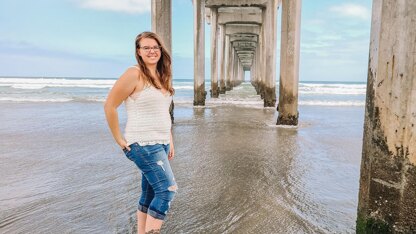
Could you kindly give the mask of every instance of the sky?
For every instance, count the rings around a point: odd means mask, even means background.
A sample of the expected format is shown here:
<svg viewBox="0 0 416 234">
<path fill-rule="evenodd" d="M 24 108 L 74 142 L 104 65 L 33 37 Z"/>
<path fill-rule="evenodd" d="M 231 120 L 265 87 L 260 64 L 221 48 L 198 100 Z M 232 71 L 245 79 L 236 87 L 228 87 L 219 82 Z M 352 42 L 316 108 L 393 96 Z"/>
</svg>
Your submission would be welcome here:
<svg viewBox="0 0 416 234">
<path fill-rule="evenodd" d="M 63 77 L 118 78 L 127 67 L 135 64 L 134 47 L 135 37 L 141 32 L 151 30 L 151 0 L 0 0 L 0 76 L 4 77 L 8 76 Z M 365 82 L 367 75 L 372 0 L 302 0 L 301 27 L 300 81 L 336 81 Z M 193 9 L 191 0 L 172 0 L 172 47 L 174 79 L 193 79 Z M 205 31 L 206 79 L 210 78 L 210 25 L 206 24 Z M 281 14 L 280 10 L 277 18 L 278 24 L 277 60 L 276 69 L 279 75 L 280 37 L 280 28 Z"/>
</svg>

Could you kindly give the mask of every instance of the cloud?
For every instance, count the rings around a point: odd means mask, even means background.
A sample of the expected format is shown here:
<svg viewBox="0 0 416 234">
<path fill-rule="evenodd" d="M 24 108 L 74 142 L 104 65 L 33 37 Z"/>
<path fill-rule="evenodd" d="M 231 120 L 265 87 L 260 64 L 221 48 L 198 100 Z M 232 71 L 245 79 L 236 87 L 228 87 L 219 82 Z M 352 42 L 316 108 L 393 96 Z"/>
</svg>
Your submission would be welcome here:
<svg viewBox="0 0 416 234">
<path fill-rule="evenodd" d="M 149 12 L 151 9 L 151 0 L 78 0 L 77 3 L 83 8 L 104 11 L 110 11 L 127 13 L 132 14 Z"/>
<path fill-rule="evenodd" d="M 356 4 L 346 3 L 348 4 L 337 5 L 339 6 L 334 6 L 329 9 L 332 12 L 345 17 L 357 19 L 367 20 L 371 18 L 371 11 L 364 6 Z"/>
</svg>

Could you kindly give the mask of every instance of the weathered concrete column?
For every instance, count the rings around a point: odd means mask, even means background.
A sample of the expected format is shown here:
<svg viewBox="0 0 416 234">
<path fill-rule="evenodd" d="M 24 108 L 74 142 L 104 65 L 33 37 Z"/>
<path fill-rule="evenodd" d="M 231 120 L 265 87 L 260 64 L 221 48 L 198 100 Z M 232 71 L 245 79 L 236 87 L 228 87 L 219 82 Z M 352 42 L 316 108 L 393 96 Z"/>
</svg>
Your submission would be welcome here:
<svg viewBox="0 0 416 234">
<path fill-rule="evenodd" d="M 373 0 L 373 8 L 367 89 L 363 145 L 357 223 L 356 229 L 357 233 L 416 233 L 416 93 L 416 0 Z"/>
<path fill-rule="evenodd" d="M 231 78 L 233 75 L 233 70 L 234 54 L 233 54 L 234 52 L 232 44 L 232 42 L 230 42 L 230 39 L 228 35 L 226 39 L 229 42 L 225 45 L 228 46 L 227 55 L 228 53 L 227 60 L 228 60 L 227 64 L 227 68 L 226 85 L 226 91 L 228 91 L 232 89 L 231 86 Z"/>
<path fill-rule="evenodd" d="M 216 98 L 218 98 L 219 94 L 218 81 L 218 53 L 217 55 L 218 47 L 217 49 L 218 41 L 218 29 L 217 31 L 218 25 L 218 9 L 216 8 L 211 8 L 211 97 Z"/>
<path fill-rule="evenodd" d="M 236 49 L 233 49 L 234 53 L 233 71 L 233 76 L 231 78 L 231 87 L 235 87 L 236 85 L 236 81 L 238 77 L 238 73 L 239 61 L 238 56 L 235 50 Z"/>
<path fill-rule="evenodd" d="M 254 72 L 255 68 L 254 67 L 254 59 L 256 58 L 253 58 L 253 62 L 252 67 L 251 65 L 249 72 L 250 70 L 250 83 L 253 84 L 255 79 Z"/>
<path fill-rule="evenodd" d="M 256 89 L 257 94 L 261 94 L 261 83 L 263 68 L 262 62 L 261 64 L 262 58 L 261 54 L 263 47 L 262 39 L 261 35 L 263 30 L 263 27 L 260 28 L 262 28 L 259 37 L 258 44 L 256 50 Z"/>
<path fill-rule="evenodd" d="M 220 82 L 219 93 L 221 94 L 225 94 L 225 82 L 226 62 L 226 42 L 225 25 L 221 24 L 220 26 L 219 24 L 220 32 L 220 47 L 219 54 L 220 62 L 219 60 L 220 68 Z"/>
<path fill-rule="evenodd" d="M 266 8 L 262 9 L 262 21 L 263 23 L 261 29 L 259 42 L 260 50 L 260 57 L 261 59 L 259 61 L 260 65 L 259 69 L 261 73 L 261 77 L 259 81 L 259 89 L 261 98 L 264 99 L 265 94 L 265 85 L 267 72 L 266 61 L 266 52 L 267 48 L 266 43 L 266 31 L 268 30 L 267 26 L 266 15 Z"/>
<path fill-rule="evenodd" d="M 259 87 L 261 78 L 261 73 L 260 56 L 260 43 L 259 41 L 259 45 L 257 47 L 255 57 L 256 55 L 256 61 L 255 59 L 256 65 L 256 83 L 256 90 L 257 94 L 261 94 L 260 93 Z M 260 38 L 259 40 L 260 41 Z"/>
<path fill-rule="evenodd" d="M 238 84 L 239 79 L 241 75 L 240 67 L 241 63 L 239 60 L 238 55 L 237 58 L 237 62 L 238 60 L 236 68 L 237 72 L 237 75 L 234 77 L 235 79 L 233 83 L 233 85 L 235 88 Z"/>
<path fill-rule="evenodd" d="M 194 18 L 194 105 L 205 105 L 206 92 L 205 89 L 205 52 L 204 54 L 205 46 L 205 0 L 193 0 Z"/>
<path fill-rule="evenodd" d="M 276 55 L 276 43 L 277 35 L 276 37 L 277 27 L 277 6 L 278 0 L 269 0 L 266 5 L 265 14 L 265 30 L 268 30 L 265 34 L 266 43 L 265 46 L 265 74 L 267 74 L 265 81 L 264 94 L 264 107 L 274 107 L 276 102 Z"/>
<path fill-rule="evenodd" d="M 230 86 L 231 68 L 231 48 L 232 48 L 229 35 L 226 35 L 225 38 L 225 67 L 226 71 L 225 82 L 225 90 L 227 91 L 231 89 L 227 88 Z"/>
<path fill-rule="evenodd" d="M 281 53 L 280 58 L 280 74 L 279 97 L 278 109 L 279 113 L 277 121 L 277 125 L 298 125 L 298 92 L 299 70 L 300 42 L 300 32 L 301 10 L 301 0 L 283 0 L 282 5 Z"/>
<path fill-rule="evenodd" d="M 241 61 L 238 59 L 237 74 L 236 79 L 234 85 L 234 86 L 238 86 L 240 83 L 241 78 L 242 74 L 242 70 Z M 236 57 L 238 58 L 238 56 Z"/>
<path fill-rule="evenodd" d="M 255 88 L 257 93 L 257 82 L 258 76 L 257 78 L 258 73 L 257 64 L 257 56 L 258 46 L 257 44 L 253 57 L 252 65 L 250 69 L 251 83 Z"/>
<path fill-rule="evenodd" d="M 171 0 L 151 0 L 151 23 L 152 31 L 159 35 L 162 39 L 164 43 L 165 48 L 172 54 L 172 13 Z M 169 109 L 170 114 L 172 123 L 174 123 L 174 104 L 173 99 Z"/>
<path fill-rule="evenodd" d="M 252 64 L 250 68 L 250 82 L 256 89 L 257 91 L 256 84 L 256 51 L 255 54 L 254 53 Z M 256 50 L 257 52 L 257 49 Z"/>
<path fill-rule="evenodd" d="M 240 85 L 244 80 L 244 74 L 245 74 L 243 66 L 240 60 L 240 76 L 238 81 L 238 85 Z"/>
<path fill-rule="evenodd" d="M 152 31 L 158 34 L 163 40 L 166 48 L 171 54 L 172 44 L 172 13 L 171 0 L 152 0 L 151 5 L 151 10 L 152 12 L 151 17 Z"/>
</svg>

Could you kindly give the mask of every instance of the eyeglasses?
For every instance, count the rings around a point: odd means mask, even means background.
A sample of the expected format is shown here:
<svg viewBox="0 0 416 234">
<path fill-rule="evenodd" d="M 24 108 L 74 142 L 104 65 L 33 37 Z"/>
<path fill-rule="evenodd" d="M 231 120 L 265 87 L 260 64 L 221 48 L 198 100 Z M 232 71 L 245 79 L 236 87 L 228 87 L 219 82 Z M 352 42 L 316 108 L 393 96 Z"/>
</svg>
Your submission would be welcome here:
<svg viewBox="0 0 416 234">
<path fill-rule="evenodd" d="M 149 53 L 152 49 L 154 52 L 160 52 L 160 51 L 162 47 L 160 46 L 148 47 L 150 46 L 145 46 L 141 47 L 138 47 L 142 49 L 143 49 L 145 53 Z"/>
</svg>

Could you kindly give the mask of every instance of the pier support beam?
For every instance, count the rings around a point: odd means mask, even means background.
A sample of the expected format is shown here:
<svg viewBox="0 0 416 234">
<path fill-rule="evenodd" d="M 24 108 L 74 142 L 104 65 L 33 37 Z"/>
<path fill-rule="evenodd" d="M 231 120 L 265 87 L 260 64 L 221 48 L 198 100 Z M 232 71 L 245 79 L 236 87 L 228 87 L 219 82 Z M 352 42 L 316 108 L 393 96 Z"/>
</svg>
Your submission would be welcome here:
<svg viewBox="0 0 416 234">
<path fill-rule="evenodd" d="M 264 99 L 265 76 L 265 68 L 266 70 L 265 61 L 265 28 L 264 23 L 263 23 L 259 37 L 259 52 L 258 69 L 259 67 L 258 89 L 261 99 Z M 264 9 L 263 11 L 263 21 L 264 19 Z"/>
<path fill-rule="evenodd" d="M 356 232 L 361 233 L 416 233 L 416 112 L 416 30 L 415 26 L 416 18 L 416 0 L 373 0 L 373 8 L 366 103 L 363 146 L 360 181 L 358 210 Z"/>
<path fill-rule="evenodd" d="M 233 70 L 234 54 L 233 54 L 234 52 L 232 44 L 232 42 L 230 42 L 230 38 L 227 34 L 227 39 L 228 43 L 226 43 L 226 47 L 228 47 L 227 51 L 227 73 L 225 85 L 226 85 L 226 91 L 230 91 L 232 89 L 231 86 L 231 78 L 233 75 Z"/>
<path fill-rule="evenodd" d="M 218 48 L 217 49 L 218 42 L 218 29 L 217 31 L 218 25 L 218 9 L 216 8 L 211 8 L 211 97 L 216 98 L 218 98 L 219 94 L 218 81 L 218 52 L 217 54 Z"/>
<path fill-rule="evenodd" d="M 253 60 L 253 64 L 251 67 L 250 73 L 252 73 L 253 80 L 252 78 L 251 82 L 251 86 L 252 84 L 256 90 L 256 93 L 259 94 L 260 94 L 258 85 L 259 73 L 259 67 L 258 63 L 259 55 L 259 46 L 257 45 L 256 51 L 255 51 Z"/>
<path fill-rule="evenodd" d="M 255 56 L 255 71 L 254 69 L 255 75 L 255 80 L 253 85 L 254 85 L 256 92 L 259 96 L 260 93 L 260 89 L 261 75 L 262 68 L 261 70 L 260 60 L 261 62 L 260 54 L 261 44 L 260 46 L 260 41 L 259 39 L 259 44 L 256 49 Z"/>
<path fill-rule="evenodd" d="M 220 79 L 219 84 L 220 82 L 219 93 L 224 95 L 226 90 L 225 90 L 226 62 L 226 45 L 227 41 L 225 31 L 225 25 L 221 24 L 220 27 L 220 50 L 219 54 L 220 62 L 219 60 L 220 68 Z"/>
<path fill-rule="evenodd" d="M 152 12 L 151 17 L 152 31 L 159 35 L 162 39 L 168 51 L 171 53 L 172 45 L 172 13 L 171 0 L 152 0 L 151 5 L 151 10 Z"/>
<path fill-rule="evenodd" d="M 194 103 L 192 103 L 196 106 L 200 105 L 204 106 L 206 97 L 205 84 L 205 38 L 205 0 L 193 0 L 194 18 Z"/>
<path fill-rule="evenodd" d="M 151 23 L 152 31 L 159 35 L 162 39 L 165 47 L 168 52 L 172 55 L 172 13 L 171 0 L 151 0 Z M 174 103 L 172 99 L 169 111 L 171 118 L 171 122 L 174 123 Z"/>
<path fill-rule="evenodd" d="M 259 61 L 260 63 L 261 76 L 259 84 L 259 89 L 261 98 L 264 99 L 265 93 L 265 89 L 266 85 L 265 85 L 267 77 L 266 77 L 268 73 L 267 74 L 266 59 L 267 47 L 266 32 L 268 31 L 266 17 L 266 8 L 262 9 L 262 21 L 263 23 L 260 32 L 260 38 L 259 42 L 260 48 L 260 56 L 261 60 Z"/>
<path fill-rule="evenodd" d="M 301 0 L 283 0 L 282 5 L 281 53 L 280 58 L 280 73 L 279 98 L 278 109 L 279 113 L 277 121 L 277 125 L 298 125 L 298 92 L 299 70 L 300 40 L 301 3 Z"/>
<path fill-rule="evenodd" d="M 265 69 L 264 74 L 267 75 L 265 80 L 264 93 L 264 107 L 274 107 L 276 103 L 276 56 L 276 41 L 277 37 L 276 33 L 277 29 L 277 16 L 278 0 L 268 0 L 265 10 L 263 14 L 265 14 L 264 19 L 264 24 L 266 32 L 265 33 L 266 44 L 265 45 Z"/>
<path fill-rule="evenodd" d="M 238 56 L 235 50 L 236 49 L 233 49 L 234 53 L 233 71 L 233 76 L 231 78 L 231 86 L 232 88 L 236 86 L 236 82 L 238 75 L 238 71 L 239 63 Z"/>
<path fill-rule="evenodd" d="M 232 83 L 232 79 L 234 75 L 234 69 L 235 61 L 233 44 L 231 41 L 229 48 L 229 57 L 228 68 L 228 74 L 229 74 L 225 80 L 225 88 L 228 92 L 229 91 L 233 89 Z"/>
</svg>

